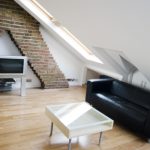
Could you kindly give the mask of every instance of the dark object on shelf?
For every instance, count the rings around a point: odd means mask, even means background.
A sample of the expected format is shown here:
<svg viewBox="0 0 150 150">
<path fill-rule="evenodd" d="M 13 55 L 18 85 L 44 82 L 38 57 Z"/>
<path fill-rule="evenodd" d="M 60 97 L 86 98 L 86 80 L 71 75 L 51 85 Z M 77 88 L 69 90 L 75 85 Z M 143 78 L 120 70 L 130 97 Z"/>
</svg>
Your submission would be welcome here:
<svg viewBox="0 0 150 150">
<path fill-rule="evenodd" d="M 117 80 L 109 79 L 95 79 L 91 80 L 87 82 L 86 101 L 89 103 L 98 110 L 109 116 L 111 118 L 132 130 L 143 135 L 147 138 L 150 139 L 150 92 L 135 86 Z"/>
<path fill-rule="evenodd" d="M 5 78 L 1 79 L 0 80 L 0 91 L 8 91 L 12 90 L 12 84 L 16 83 L 14 82 L 16 81 L 12 78 L 3 79 Z"/>
</svg>

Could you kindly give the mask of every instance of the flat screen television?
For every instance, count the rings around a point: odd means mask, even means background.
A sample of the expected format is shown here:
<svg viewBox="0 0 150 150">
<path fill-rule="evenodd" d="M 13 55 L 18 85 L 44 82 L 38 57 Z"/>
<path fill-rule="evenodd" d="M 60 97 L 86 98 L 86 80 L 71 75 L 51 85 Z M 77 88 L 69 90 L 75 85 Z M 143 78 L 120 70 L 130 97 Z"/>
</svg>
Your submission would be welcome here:
<svg viewBox="0 0 150 150">
<path fill-rule="evenodd" d="M 21 56 L 0 56 L 0 75 L 4 75 L 2 76 L 7 75 L 25 75 L 27 66 L 27 57 Z"/>
</svg>

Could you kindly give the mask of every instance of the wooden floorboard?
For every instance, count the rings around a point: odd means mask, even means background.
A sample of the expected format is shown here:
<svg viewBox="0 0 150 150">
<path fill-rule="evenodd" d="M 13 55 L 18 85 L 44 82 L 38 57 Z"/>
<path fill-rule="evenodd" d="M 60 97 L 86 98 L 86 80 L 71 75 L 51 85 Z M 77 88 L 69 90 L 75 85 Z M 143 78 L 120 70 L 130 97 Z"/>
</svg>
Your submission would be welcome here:
<svg viewBox="0 0 150 150">
<path fill-rule="evenodd" d="M 61 89 L 50 90 L 48 89 L 44 90 L 40 89 L 28 89 L 25 97 L 19 96 L 19 91 L 7 92 L 0 92 L 0 150 L 67 150 L 68 139 L 54 126 L 54 134 L 50 139 L 49 136 L 50 120 L 46 117 L 45 112 L 45 106 L 51 104 L 55 104 L 85 101 L 85 88 L 77 87 L 73 87 L 75 88 Z M 115 124 L 113 130 L 104 132 L 102 142 L 100 146 L 96 143 L 98 143 L 99 134 L 87 135 L 76 138 L 73 139 L 72 144 L 72 150 L 150 150 L 150 144 L 146 143 L 146 141 L 140 138 L 134 134 Z"/>
</svg>

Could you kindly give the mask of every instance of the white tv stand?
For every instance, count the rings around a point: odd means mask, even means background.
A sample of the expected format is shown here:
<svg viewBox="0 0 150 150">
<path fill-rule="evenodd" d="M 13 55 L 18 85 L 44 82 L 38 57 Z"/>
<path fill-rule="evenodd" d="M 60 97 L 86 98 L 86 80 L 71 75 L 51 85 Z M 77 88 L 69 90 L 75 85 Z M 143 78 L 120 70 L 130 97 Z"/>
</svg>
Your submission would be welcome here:
<svg viewBox="0 0 150 150">
<path fill-rule="evenodd" d="M 20 87 L 20 94 L 21 96 L 25 96 L 26 94 L 26 84 L 25 86 L 26 82 L 26 78 L 27 64 L 27 57 L 25 56 L 0 56 L 0 60 L 6 60 L 4 59 L 9 60 L 10 58 L 10 62 L 8 62 L 10 63 L 6 62 L 7 65 L 5 66 L 4 62 L 6 61 L 4 61 L 1 65 L 2 65 L 1 67 L 5 70 L 8 70 L 9 73 L 5 73 L 6 72 L 8 71 L 5 71 L 4 72 L 4 74 L 2 70 L 2 73 L 0 73 L 0 78 L 20 78 L 21 82 Z M 22 72 L 20 73 L 12 73 L 11 74 L 11 70 L 10 67 L 7 67 L 9 64 L 11 67 L 11 64 L 12 66 L 11 61 L 13 62 L 13 60 L 20 60 L 18 59 L 22 60 L 21 66 L 22 64 L 22 70 L 18 72 Z M 9 68 L 10 70 L 9 72 Z"/>
<path fill-rule="evenodd" d="M 25 86 L 26 82 L 26 78 L 25 75 L 13 74 L 3 74 L 5 75 L 0 75 L 0 78 L 7 78 L 5 79 L 10 78 L 20 78 L 21 82 L 20 87 L 20 94 L 21 96 L 25 96 L 26 94 L 26 84 Z"/>
</svg>

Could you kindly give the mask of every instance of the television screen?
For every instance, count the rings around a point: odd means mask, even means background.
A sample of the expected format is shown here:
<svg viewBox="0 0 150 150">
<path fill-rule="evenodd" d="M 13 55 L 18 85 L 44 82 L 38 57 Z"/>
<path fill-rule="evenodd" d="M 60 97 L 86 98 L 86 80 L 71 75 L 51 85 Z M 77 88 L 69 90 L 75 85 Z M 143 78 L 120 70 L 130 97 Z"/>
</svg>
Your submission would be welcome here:
<svg viewBox="0 0 150 150">
<path fill-rule="evenodd" d="M 0 73 L 23 73 L 24 65 L 24 59 L 16 59 L 4 58 L 0 58 Z"/>
</svg>

